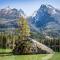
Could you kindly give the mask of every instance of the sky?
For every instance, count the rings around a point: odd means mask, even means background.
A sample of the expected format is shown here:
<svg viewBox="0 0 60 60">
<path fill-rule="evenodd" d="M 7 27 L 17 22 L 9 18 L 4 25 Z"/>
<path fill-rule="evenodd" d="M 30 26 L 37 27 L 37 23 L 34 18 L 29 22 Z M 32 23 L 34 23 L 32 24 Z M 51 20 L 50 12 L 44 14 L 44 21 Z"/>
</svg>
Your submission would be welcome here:
<svg viewBox="0 0 60 60">
<path fill-rule="evenodd" d="M 15 8 L 20 9 L 21 8 L 26 14 L 28 16 L 32 15 L 34 12 L 35 11 L 39 9 L 42 4 L 46 4 L 49 5 L 47 4 L 51 5 L 56 8 L 60 9 L 60 0 L 0 0 L 0 9 L 3 8 L 5 8 L 9 6 L 12 8 Z"/>
</svg>

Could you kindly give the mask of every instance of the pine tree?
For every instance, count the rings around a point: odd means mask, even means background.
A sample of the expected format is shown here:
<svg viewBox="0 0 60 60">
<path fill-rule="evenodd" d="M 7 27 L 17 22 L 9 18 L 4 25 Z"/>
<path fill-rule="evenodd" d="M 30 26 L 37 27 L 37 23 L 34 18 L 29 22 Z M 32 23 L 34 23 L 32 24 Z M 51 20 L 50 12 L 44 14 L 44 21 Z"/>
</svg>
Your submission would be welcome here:
<svg viewBox="0 0 60 60">
<path fill-rule="evenodd" d="M 19 37 L 15 44 L 15 48 L 13 49 L 13 53 L 16 54 L 22 54 L 26 52 L 27 50 L 26 51 L 27 47 L 30 48 L 27 46 L 30 46 L 30 40 L 29 42 L 28 38 L 30 35 L 30 29 L 26 20 L 27 19 L 25 19 L 22 17 L 20 17 L 19 21 L 18 19 L 18 23 L 19 29 L 17 30 L 20 30 Z"/>
<path fill-rule="evenodd" d="M 22 17 L 21 17 L 18 22 L 18 23 L 20 30 L 20 38 L 21 40 L 25 40 L 27 36 L 28 38 L 30 35 L 30 29 L 26 20 L 27 19 L 25 19 Z"/>
</svg>

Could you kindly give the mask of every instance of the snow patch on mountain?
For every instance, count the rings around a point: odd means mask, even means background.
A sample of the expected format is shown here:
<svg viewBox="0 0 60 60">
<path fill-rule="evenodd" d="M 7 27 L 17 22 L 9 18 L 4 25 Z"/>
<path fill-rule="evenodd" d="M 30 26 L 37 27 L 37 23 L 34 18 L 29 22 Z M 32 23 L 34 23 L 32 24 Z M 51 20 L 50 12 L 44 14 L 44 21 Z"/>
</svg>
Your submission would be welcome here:
<svg viewBox="0 0 60 60">
<path fill-rule="evenodd" d="M 23 10 L 22 9 L 18 10 L 19 9 L 13 8 L 8 7 L 6 8 L 0 9 L 0 18 L 11 19 L 21 18 L 19 17 L 22 16 L 26 17 L 26 16 Z"/>
</svg>

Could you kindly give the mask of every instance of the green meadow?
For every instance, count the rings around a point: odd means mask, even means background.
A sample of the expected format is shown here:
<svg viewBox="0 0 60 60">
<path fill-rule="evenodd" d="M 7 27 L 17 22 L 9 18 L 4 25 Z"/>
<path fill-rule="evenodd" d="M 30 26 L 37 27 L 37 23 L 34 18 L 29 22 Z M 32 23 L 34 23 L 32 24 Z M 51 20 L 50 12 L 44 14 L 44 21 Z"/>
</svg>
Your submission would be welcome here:
<svg viewBox="0 0 60 60">
<path fill-rule="evenodd" d="M 52 58 L 48 60 L 60 60 L 60 52 L 56 52 L 52 57 Z"/>
<path fill-rule="evenodd" d="M 0 60 L 40 60 L 45 56 L 47 55 L 45 54 L 41 54 L 29 55 L 12 55 L 14 54 L 8 52 L 11 52 L 11 49 L 0 49 L 0 54 L 1 52 L 0 56 Z"/>
<path fill-rule="evenodd" d="M 40 54 L 28 55 L 14 55 L 8 52 L 11 52 L 11 49 L 0 49 L 0 54 L 1 52 L 0 56 L 0 60 L 42 60 L 42 58 L 43 58 L 49 54 Z M 49 60 L 60 60 L 60 53 L 56 52 Z M 6 53 L 1 53 L 4 52 Z"/>
</svg>

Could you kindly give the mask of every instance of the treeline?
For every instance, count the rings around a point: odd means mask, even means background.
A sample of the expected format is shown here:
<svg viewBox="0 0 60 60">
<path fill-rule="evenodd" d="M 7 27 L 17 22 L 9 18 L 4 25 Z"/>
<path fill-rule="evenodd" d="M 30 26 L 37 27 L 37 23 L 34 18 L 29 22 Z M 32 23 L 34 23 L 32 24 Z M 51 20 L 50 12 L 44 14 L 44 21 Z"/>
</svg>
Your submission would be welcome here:
<svg viewBox="0 0 60 60">
<path fill-rule="evenodd" d="M 45 38 L 45 36 L 43 34 L 35 32 L 32 32 L 31 35 L 31 37 L 35 39 L 49 47 L 53 49 L 54 51 L 59 52 L 60 52 L 60 38 L 55 38 L 51 39 Z"/>
<path fill-rule="evenodd" d="M 13 48 L 15 46 L 13 44 L 15 43 L 15 39 L 16 41 L 19 37 L 19 35 L 17 36 L 16 34 L 12 34 L 3 32 L 0 32 L 0 48 Z"/>
<path fill-rule="evenodd" d="M 54 50 L 54 51 L 59 52 L 60 52 L 60 39 L 43 39 L 45 40 L 40 40 L 40 42 L 46 45 Z"/>
</svg>

